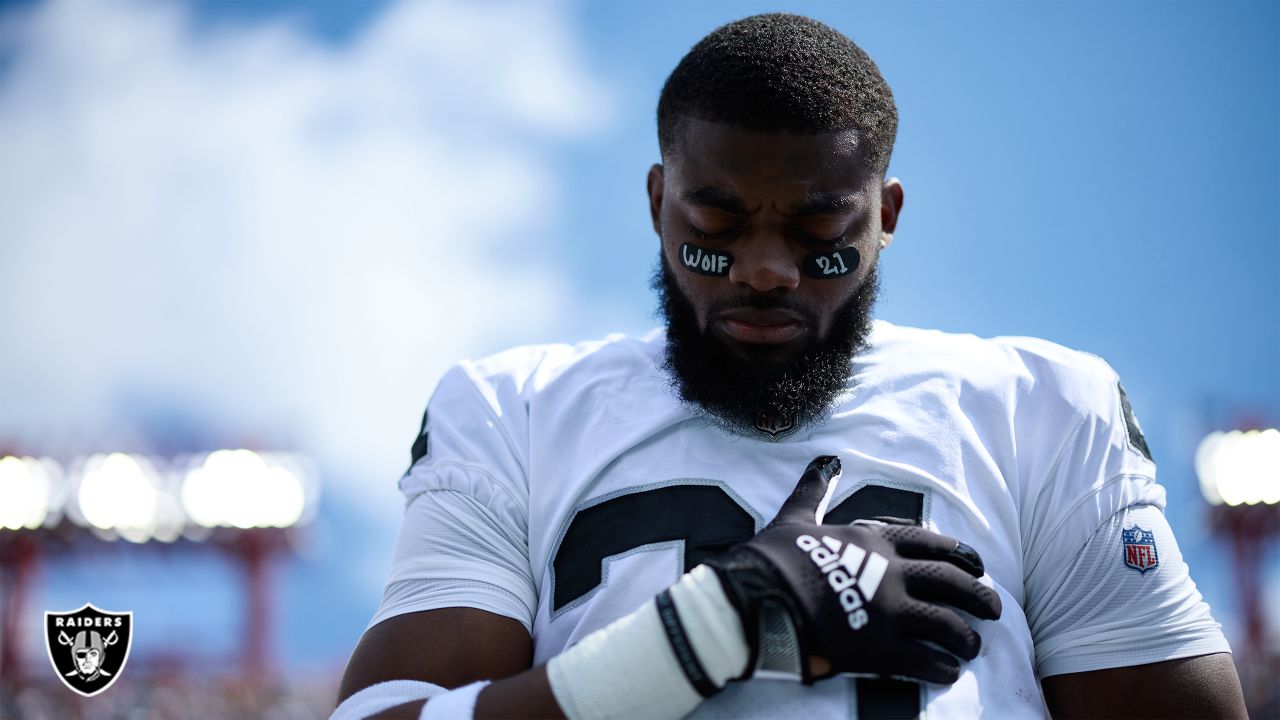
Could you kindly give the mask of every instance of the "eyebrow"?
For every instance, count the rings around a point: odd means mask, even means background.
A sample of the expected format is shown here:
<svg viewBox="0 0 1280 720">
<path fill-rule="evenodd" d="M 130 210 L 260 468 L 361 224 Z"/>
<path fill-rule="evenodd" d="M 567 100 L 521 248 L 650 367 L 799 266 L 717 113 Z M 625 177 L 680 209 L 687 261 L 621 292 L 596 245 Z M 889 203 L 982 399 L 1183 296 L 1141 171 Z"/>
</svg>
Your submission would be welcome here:
<svg viewBox="0 0 1280 720">
<path fill-rule="evenodd" d="M 859 204 L 859 199 L 857 195 L 834 192 L 819 192 L 808 194 L 802 204 L 788 216 L 799 217 L 846 212 L 857 208 Z"/>
<path fill-rule="evenodd" d="M 694 190 L 686 191 L 681 194 L 681 199 L 688 203 L 700 206 L 713 208 L 732 213 L 745 214 L 749 212 L 738 197 L 729 191 L 709 186 L 705 186 Z"/>
<path fill-rule="evenodd" d="M 788 214 L 789 217 L 800 217 L 847 212 L 856 208 L 860 203 L 857 195 L 834 192 L 815 192 L 807 195 L 801 205 L 793 212 Z M 739 214 L 749 214 L 739 197 L 730 191 L 710 186 L 705 186 L 694 190 L 685 191 L 681 195 L 682 200 L 690 204 L 718 209 L 727 212 Z"/>
</svg>

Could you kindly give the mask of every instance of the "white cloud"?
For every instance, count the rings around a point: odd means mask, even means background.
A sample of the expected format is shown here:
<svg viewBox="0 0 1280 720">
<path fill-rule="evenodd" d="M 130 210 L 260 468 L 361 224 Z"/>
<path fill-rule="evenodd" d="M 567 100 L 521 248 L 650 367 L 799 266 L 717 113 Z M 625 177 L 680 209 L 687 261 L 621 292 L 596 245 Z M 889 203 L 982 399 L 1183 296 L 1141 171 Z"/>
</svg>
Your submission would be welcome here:
<svg viewBox="0 0 1280 720">
<path fill-rule="evenodd" d="M 351 41 L 336 47 L 314 40 L 293 24 L 279 22 L 195 29 L 183 8 L 151 2 L 99 3 L 67 0 L 0 17 L 0 38 L 14 59 L 0 86 L 0 435 L 19 436 L 37 452 L 120 440 L 131 397 L 189 412 L 199 420 L 243 429 L 245 441 L 300 442 L 368 473 L 361 478 L 380 504 L 391 494 L 428 392 L 448 362 L 494 344 L 513 327 L 525 338 L 563 326 L 574 305 L 549 243 L 557 192 L 547 144 L 596 130 L 609 121 L 610 100 L 575 55 L 573 32 L 557 6 L 406 2 L 394 5 Z"/>
</svg>

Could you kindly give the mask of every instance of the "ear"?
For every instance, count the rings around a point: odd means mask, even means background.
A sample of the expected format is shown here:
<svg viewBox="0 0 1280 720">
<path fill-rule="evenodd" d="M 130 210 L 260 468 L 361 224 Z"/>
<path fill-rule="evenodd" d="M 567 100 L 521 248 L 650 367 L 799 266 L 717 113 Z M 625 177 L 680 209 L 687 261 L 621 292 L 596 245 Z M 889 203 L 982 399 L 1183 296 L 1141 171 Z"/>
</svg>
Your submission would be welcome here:
<svg viewBox="0 0 1280 720">
<path fill-rule="evenodd" d="M 880 215 L 882 231 L 881 230 L 880 248 L 884 250 L 892 241 L 892 237 L 895 230 L 899 215 L 903 206 L 904 196 L 903 186 L 895 176 L 884 181 L 881 192 L 881 202 Z"/>
<path fill-rule="evenodd" d="M 664 183 L 663 168 L 662 164 L 654 164 L 649 170 L 647 178 L 647 189 L 652 221 L 655 232 L 661 235 L 660 224 L 660 216 L 663 197 Z"/>
</svg>

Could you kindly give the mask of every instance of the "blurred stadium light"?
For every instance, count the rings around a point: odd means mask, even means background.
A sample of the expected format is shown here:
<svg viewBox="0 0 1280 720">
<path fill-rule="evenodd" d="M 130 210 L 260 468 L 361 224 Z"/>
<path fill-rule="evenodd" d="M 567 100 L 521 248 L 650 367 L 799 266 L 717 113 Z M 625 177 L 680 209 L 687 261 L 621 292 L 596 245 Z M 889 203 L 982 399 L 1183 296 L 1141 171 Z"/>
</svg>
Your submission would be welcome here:
<svg viewBox="0 0 1280 720">
<path fill-rule="evenodd" d="M 0 459 L 0 530 L 37 529 L 45 520 L 49 511 L 52 478 L 56 473 L 56 463 L 46 458 L 39 460 L 27 457 L 6 456 Z"/>
<path fill-rule="evenodd" d="M 81 516 L 89 525 L 100 530 L 113 531 L 126 540 L 139 543 L 150 540 L 155 529 L 158 503 L 157 472 L 148 458 L 116 452 L 106 455 L 93 455 L 86 462 L 76 495 Z"/>
<path fill-rule="evenodd" d="M 184 478 L 181 494 L 183 507 L 193 522 L 204 527 L 233 527 L 243 529 L 258 527 L 290 527 L 303 521 L 305 512 L 315 504 L 308 501 L 308 495 L 314 495 L 314 487 L 308 488 L 305 478 L 311 476 L 302 470 L 300 463 L 290 456 L 277 454 L 262 454 L 243 449 L 214 451 L 193 466 Z"/>
<path fill-rule="evenodd" d="M 1280 430 L 1272 428 L 1264 430 L 1213 432 L 1204 438 L 1197 449 L 1195 461 L 1203 495 L 1211 505 L 1255 505 L 1259 503 L 1272 504 L 1280 502 Z"/>
<path fill-rule="evenodd" d="M 1255 428 L 1211 432 L 1199 443 L 1195 456 L 1195 464 L 1202 494 L 1209 505 L 1209 519 L 1213 530 L 1230 544 L 1238 596 L 1245 627 L 1243 652 L 1237 647 L 1236 662 L 1251 715 L 1271 717 L 1280 706 L 1280 698 L 1274 680 L 1280 670 L 1280 657 L 1268 647 L 1266 609 L 1263 605 L 1263 559 L 1267 556 L 1265 544 L 1280 533 L 1280 430 Z"/>
<path fill-rule="evenodd" d="M 314 518 L 319 492 L 312 463 L 299 455 L 236 449 L 215 451 L 186 462 L 115 452 L 73 459 L 68 473 L 53 459 L 7 455 L 0 458 L 0 530 L 35 530 L 44 525 L 55 525 L 65 515 L 73 525 L 92 530 L 102 539 L 120 538 L 139 543 L 154 540 L 171 542 L 184 532 L 189 539 L 202 540 L 210 535 L 201 529 L 287 528 L 306 524 Z M 163 469 L 176 467 L 181 488 L 177 494 Z M 65 506 L 60 498 L 72 498 Z"/>
</svg>

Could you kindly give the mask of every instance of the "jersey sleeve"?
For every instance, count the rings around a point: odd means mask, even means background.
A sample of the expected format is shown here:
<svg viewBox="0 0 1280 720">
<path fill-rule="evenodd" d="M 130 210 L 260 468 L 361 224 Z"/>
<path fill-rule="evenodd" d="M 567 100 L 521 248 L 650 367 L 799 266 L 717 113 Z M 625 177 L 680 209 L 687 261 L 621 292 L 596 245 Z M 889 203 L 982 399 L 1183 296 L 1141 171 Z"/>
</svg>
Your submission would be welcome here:
<svg viewBox="0 0 1280 720">
<path fill-rule="evenodd" d="M 1036 349 L 1032 375 L 1041 392 L 1019 419 L 1018 433 L 1027 451 L 1023 463 L 1028 475 L 1020 498 L 1023 542 L 1024 609 L 1035 645 L 1039 676 L 1135 665 L 1226 650 L 1220 627 L 1214 622 L 1189 575 L 1163 513 L 1166 490 L 1156 482 L 1156 467 L 1134 412 L 1114 370 L 1100 358 L 1056 346 Z M 1136 526 L 1154 534 L 1152 542 L 1161 564 L 1145 570 L 1126 564 L 1125 549 L 1122 534 Z"/>
<path fill-rule="evenodd" d="M 407 503 L 391 571 L 381 604 L 369 626 L 398 614 L 445 607 L 472 607 L 511 617 L 531 628 L 536 606 L 536 594 L 528 547 L 528 489 L 521 435 L 521 420 L 528 418 L 518 386 L 498 375 L 481 374 L 472 363 L 460 363 L 443 376 L 429 403 L 419 435 L 412 448 L 413 463 L 398 484 Z"/>
<path fill-rule="evenodd" d="M 1079 551 L 1107 520 L 1127 507 L 1144 503 L 1164 509 L 1165 489 L 1156 482 L 1156 466 L 1115 372 L 1099 357 L 1044 343 L 1026 362 L 1031 378 L 1032 394 L 1020 404 L 1015 422 L 1020 470 L 1023 476 L 1017 490 L 1022 544 L 1023 573 L 1029 602 L 1038 596 L 1039 583 Z"/>
<path fill-rule="evenodd" d="M 1163 511 L 1149 504 L 1126 508 L 1107 521 L 1069 562 L 1060 564 L 1043 585 L 1042 595 L 1028 613 L 1036 654 L 1036 668 L 1038 677 L 1152 663 L 1231 650 L 1190 575 Z"/>
</svg>

